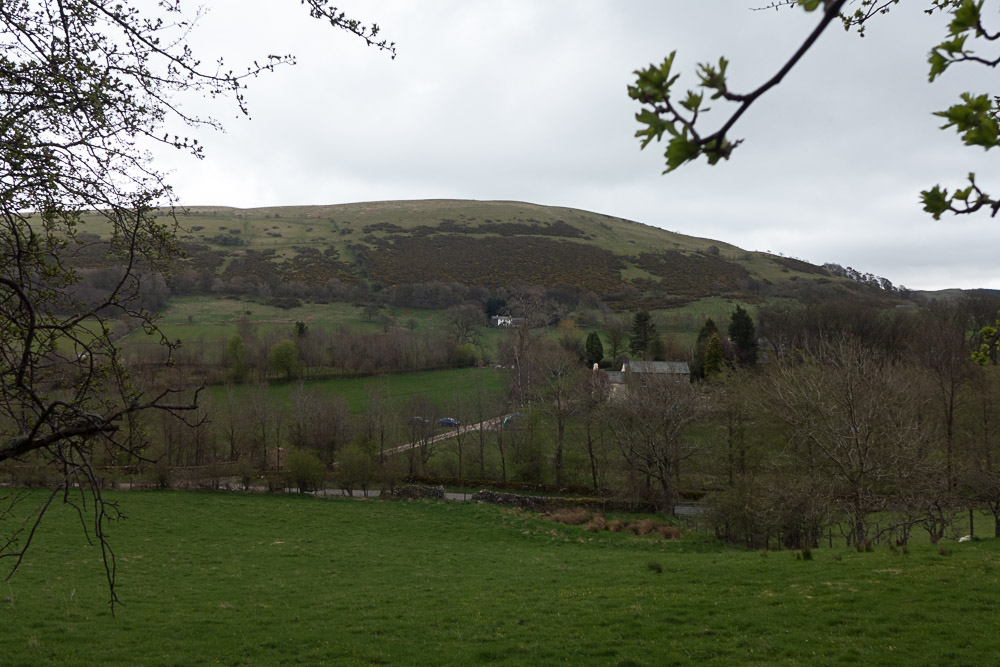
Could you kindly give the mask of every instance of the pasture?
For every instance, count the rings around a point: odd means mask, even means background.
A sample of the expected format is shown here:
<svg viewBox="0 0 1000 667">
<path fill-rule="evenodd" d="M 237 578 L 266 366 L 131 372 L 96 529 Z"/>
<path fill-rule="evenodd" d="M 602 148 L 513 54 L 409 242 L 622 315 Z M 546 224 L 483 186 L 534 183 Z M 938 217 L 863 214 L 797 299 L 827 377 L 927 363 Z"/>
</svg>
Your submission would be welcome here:
<svg viewBox="0 0 1000 667">
<path fill-rule="evenodd" d="M 724 549 L 710 538 L 686 532 L 679 542 L 607 532 L 594 533 L 493 506 L 462 503 L 319 499 L 308 496 L 137 492 L 114 494 L 130 519 L 109 529 L 118 557 L 119 595 L 125 604 L 110 615 L 98 548 L 85 545 L 74 512 L 55 506 L 20 573 L 0 588 L 0 653 L 4 665 L 252 665 L 275 664 L 385 665 L 564 664 L 623 665 L 842 664 L 987 664 L 1000 652 L 996 600 L 1000 594 L 1000 540 L 910 548 L 909 554 L 818 548 L 804 561 L 793 552 L 758 553 Z"/>
<path fill-rule="evenodd" d="M 384 383 L 390 403 L 393 407 L 403 407 L 409 401 L 416 398 L 422 398 L 443 408 L 450 406 L 470 394 L 474 387 L 481 385 L 485 393 L 492 398 L 502 397 L 505 375 L 491 368 L 460 368 L 389 375 L 351 378 L 337 378 L 311 381 L 304 384 L 307 389 L 330 396 L 337 395 L 343 397 L 352 413 L 359 414 L 368 411 L 368 388 L 376 388 Z M 299 382 L 272 382 L 266 387 L 275 405 L 287 408 L 291 405 L 290 394 L 298 389 Z M 213 401 L 220 404 L 226 399 L 227 392 L 232 392 L 235 399 L 244 400 L 255 388 L 249 385 L 235 385 L 230 387 L 214 386 L 208 389 Z"/>
<path fill-rule="evenodd" d="M 296 322 L 302 321 L 308 328 L 334 330 L 344 327 L 362 333 L 382 333 L 382 324 L 364 316 L 362 308 L 346 303 L 307 303 L 297 307 L 285 309 L 263 303 L 261 299 L 234 299 L 184 296 L 171 298 L 166 308 L 160 315 L 158 323 L 168 338 L 190 343 L 200 339 L 210 342 L 224 342 L 238 332 L 237 321 L 243 315 L 261 334 L 271 331 L 276 331 L 286 336 L 292 336 Z M 411 308 L 393 308 L 388 311 L 400 327 L 420 333 L 439 330 L 445 326 L 443 313 L 439 310 Z M 131 335 L 141 341 L 142 332 L 137 330 Z"/>
</svg>

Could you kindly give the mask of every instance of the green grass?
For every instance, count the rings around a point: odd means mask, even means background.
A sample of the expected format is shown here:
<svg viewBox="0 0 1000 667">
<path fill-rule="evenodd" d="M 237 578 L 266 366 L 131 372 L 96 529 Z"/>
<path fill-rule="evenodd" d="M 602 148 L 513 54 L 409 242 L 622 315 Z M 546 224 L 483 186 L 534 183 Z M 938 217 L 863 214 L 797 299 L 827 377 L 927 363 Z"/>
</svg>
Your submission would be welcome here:
<svg viewBox="0 0 1000 667">
<path fill-rule="evenodd" d="M 914 548 L 909 556 L 816 549 L 811 561 L 796 560 L 791 552 L 756 553 L 721 550 L 706 538 L 687 537 L 676 544 L 614 533 L 595 534 L 487 506 L 447 503 L 318 500 L 308 497 L 139 492 L 115 496 L 134 519 L 112 526 L 111 535 L 119 556 L 119 593 L 126 605 L 109 614 L 97 548 L 84 546 L 73 514 L 61 508 L 53 512 L 22 571 L 0 589 L 0 653 L 4 665 L 386 664 L 390 665 L 561 664 L 626 665 L 713 664 L 989 664 L 1000 649 L 997 606 L 1000 544 L 992 540 L 953 546 L 950 558 L 929 547 Z"/>
<path fill-rule="evenodd" d="M 230 299 L 199 296 L 173 297 L 160 315 L 159 326 L 168 338 L 190 343 L 202 339 L 208 342 L 226 341 L 237 332 L 237 318 L 245 314 L 261 334 L 274 329 L 292 337 L 296 321 L 301 321 L 314 330 L 325 329 L 333 332 L 343 326 L 361 333 L 380 333 L 384 330 L 377 321 L 365 318 L 362 309 L 346 303 L 304 303 L 298 308 L 284 309 L 266 305 L 258 299 Z M 444 327 L 445 313 L 440 310 L 409 308 L 386 308 L 384 312 L 396 318 L 397 325 L 408 331 L 410 319 L 416 324 L 414 331 L 420 333 L 439 330 Z M 143 340 L 142 332 L 138 330 L 125 340 Z"/>
<path fill-rule="evenodd" d="M 384 380 L 388 383 L 390 400 L 395 403 L 403 403 L 414 397 L 425 397 L 442 406 L 446 406 L 457 397 L 467 396 L 477 377 L 481 379 L 485 387 L 492 395 L 501 393 L 505 376 L 491 368 L 464 368 L 399 374 L 386 376 Z M 323 393 L 340 395 L 344 397 L 351 412 L 357 414 L 367 411 L 367 387 L 382 381 L 378 376 L 358 378 L 340 378 L 307 382 L 306 387 Z M 270 383 L 269 388 L 274 401 L 285 407 L 290 405 L 289 393 L 298 387 L 298 381 Z M 224 401 L 227 388 L 220 386 L 209 388 L 213 399 L 217 404 Z M 253 389 L 246 385 L 237 385 L 232 388 L 238 398 Z"/>
</svg>

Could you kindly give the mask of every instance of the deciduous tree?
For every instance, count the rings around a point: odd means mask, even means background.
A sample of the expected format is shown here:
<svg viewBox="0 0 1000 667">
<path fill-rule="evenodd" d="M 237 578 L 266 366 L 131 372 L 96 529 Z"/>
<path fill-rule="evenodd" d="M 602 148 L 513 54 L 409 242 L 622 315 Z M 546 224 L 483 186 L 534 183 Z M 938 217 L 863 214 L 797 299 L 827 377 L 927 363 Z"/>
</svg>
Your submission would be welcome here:
<svg viewBox="0 0 1000 667">
<path fill-rule="evenodd" d="M 695 419 L 699 411 L 697 398 L 691 384 L 667 375 L 655 374 L 629 374 L 627 399 L 616 405 L 614 410 L 609 410 L 607 423 L 621 454 L 632 469 L 656 481 L 660 485 L 657 504 L 665 511 L 672 512 L 678 496 L 676 477 L 680 464 L 695 454 L 694 444 L 685 438 L 687 428 Z"/>
<path fill-rule="evenodd" d="M 270 349 L 268 355 L 269 366 L 279 372 L 285 373 L 287 380 L 290 380 L 300 372 L 302 364 L 299 355 L 298 348 L 294 341 L 286 339 L 275 344 Z"/>
<path fill-rule="evenodd" d="M 112 331 L 111 317 L 131 317 L 155 333 L 154 317 L 136 304 L 143 289 L 141 274 L 162 269 L 174 250 L 173 225 L 155 219 L 156 206 L 170 202 L 169 186 L 151 164 L 146 148 L 158 142 L 202 156 L 198 142 L 167 132 L 168 123 L 218 127 L 216 120 L 186 114 L 178 98 L 188 91 L 208 96 L 231 95 L 242 112 L 246 112 L 242 93 L 246 80 L 293 59 L 273 55 L 239 73 L 212 59 L 202 60 L 187 44 L 191 21 L 178 0 L 148 3 L 125 0 L 13 0 L 0 3 L 0 257 L 0 461 L 34 453 L 60 471 L 63 488 L 90 489 L 96 535 L 104 553 L 112 604 L 115 600 L 113 555 L 102 533 L 108 516 L 118 515 L 114 505 L 105 501 L 90 461 L 99 445 L 139 456 L 143 442 L 133 418 L 142 411 L 161 410 L 178 413 L 194 408 L 196 401 L 167 390 L 147 393 L 130 382 Z M 96 211 L 110 231 L 106 250 L 124 270 L 115 285 L 96 302 L 66 298 L 78 276 L 71 268 L 72 256 L 83 244 L 77 229 L 82 211 Z M 394 45 L 377 39 L 378 26 L 366 27 L 321 0 L 305 0 L 310 14 L 390 52 Z M 10 558 L 16 570 L 35 532 L 0 540 L 0 557 Z"/>
<path fill-rule="evenodd" d="M 929 446 L 931 439 L 923 421 L 925 407 L 912 390 L 915 379 L 910 369 L 885 359 L 857 341 L 843 340 L 804 354 L 801 363 L 785 362 L 775 364 L 768 399 L 776 417 L 790 430 L 790 455 L 797 459 L 802 467 L 817 475 L 813 493 L 825 497 L 849 520 L 856 545 L 864 546 L 871 540 L 875 514 L 913 500 L 904 498 L 931 470 Z"/>
<path fill-rule="evenodd" d="M 625 349 L 625 342 L 628 329 L 626 324 L 619 315 L 607 315 L 605 322 L 605 332 L 609 346 L 609 355 L 614 364 L 618 364 Z"/>
</svg>

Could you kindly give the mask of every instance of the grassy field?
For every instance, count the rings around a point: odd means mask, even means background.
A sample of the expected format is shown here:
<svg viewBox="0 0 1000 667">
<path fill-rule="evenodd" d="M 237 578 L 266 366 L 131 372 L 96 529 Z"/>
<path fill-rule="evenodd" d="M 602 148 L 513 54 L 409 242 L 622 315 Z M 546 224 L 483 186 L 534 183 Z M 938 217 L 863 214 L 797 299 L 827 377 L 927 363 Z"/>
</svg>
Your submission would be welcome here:
<svg viewBox="0 0 1000 667">
<path fill-rule="evenodd" d="M 931 546 L 913 547 L 909 555 L 814 549 L 813 560 L 797 560 L 792 552 L 755 553 L 723 550 L 707 538 L 687 536 L 679 542 L 587 531 L 488 506 L 457 503 L 351 501 L 307 497 L 138 492 L 116 496 L 132 519 L 110 528 L 119 557 L 119 594 L 126 604 L 110 615 L 97 548 L 84 545 L 73 513 L 56 507 L 22 571 L 0 589 L 0 661 L 5 665 L 232 665 L 311 664 L 350 665 L 591 664 L 595 665 L 748 664 L 989 664 L 1000 650 L 996 601 L 1000 591 L 1000 542 L 991 540 L 949 545 L 950 556 Z"/>
<path fill-rule="evenodd" d="M 159 324 L 164 333 L 172 340 L 178 339 L 188 343 L 202 339 L 208 342 L 226 341 L 237 332 L 237 319 L 244 315 L 256 326 L 260 335 L 273 329 L 292 337 L 296 321 L 302 321 L 310 328 L 334 331 L 342 327 L 361 333 L 379 333 L 383 331 L 381 324 L 365 317 L 361 308 L 345 303 L 306 303 L 299 307 L 284 309 L 264 304 L 260 299 L 230 299 L 203 296 L 199 297 L 173 297 L 160 315 Z M 409 331 L 411 319 L 414 325 L 412 330 L 419 333 L 439 330 L 445 326 L 445 311 L 413 308 L 388 308 L 385 312 L 396 319 L 399 326 Z M 135 331 L 131 335 L 134 340 L 142 340 L 142 331 Z"/>
<path fill-rule="evenodd" d="M 502 391 L 505 376 L 491 368 L 464 368 L 399 374 L 385 377 L 390 400 L 395 403 L 404 403 L 412 397 L 423 397 L 443 407 L 458 398 L 467 395 L 476 381 L 481 381 L 485 389 L 492 395 L 499 395 Z M 367 408 L 367 388 L 382 381 L 379 377 L 343 378 L 306 382 L 306 388 L 323 393 L 340 395 L 345 399 L 352 413 L 364 413 Z M 290 405 L 289 393 L 297 388 L 299 382 L 275 382 L 268 385 L 274 402 L 286 407 Z M 216 386 L 209 389 L 213 400 L 221 402 L 224 398 L 227 387 Z M 253 390 L 249 385 L 237 385 L 231 388 L 238 398 Z"/>
</svg>

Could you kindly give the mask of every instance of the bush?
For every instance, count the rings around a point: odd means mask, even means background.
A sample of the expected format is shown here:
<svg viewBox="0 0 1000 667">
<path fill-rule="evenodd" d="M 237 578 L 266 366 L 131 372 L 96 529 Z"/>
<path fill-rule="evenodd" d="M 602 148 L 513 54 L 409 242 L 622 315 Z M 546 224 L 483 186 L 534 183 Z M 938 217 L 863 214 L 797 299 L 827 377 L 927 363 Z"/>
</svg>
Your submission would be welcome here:
<svg viewBox="0 0 1000 667">
<path fill-rule="evenodd" d="M 676 540 L 681 538 L 680 530 L 677 527 L 659 522 L 653 519 L 643 519 L 628 524 L 627 529 L 632 534 L 641 536 L 652 535 L 658 535 L 664 539 Z"/>
<path fill-rule="evenodd" d="M 598 532 L 609 529 L 605 517 L 601 515 L 595 515 L 586 525 L 586 529 L 591 532 Z"/>
<path fill-rule="evenodd" d="M 320 459 L 310 452 L 293 449 L 286 454 L 284 472 L 284 478 L 287 486 L 297 488 L 300 493 L 317 490 L 322 487 L 326 477 L 326 469 Z"/>
<path fill-rule="evenodd" d="M 582 525 L 588 523 L 591 519 L 591 513 L 584 509 L 579 507 L 571 508 L 559 508 L 549 513 L 549 518 L 555 521 L 568 525 Z"/>
<path fill-rule="evenodd" d="M 644 519 L 630 523 L 627 527 L 627 531 L 635 535 L 644 536 L 656 532 L 658 523 L 652 519 Z"/>
<path fill-rule="evenodd" d="M 372 452 L 368 450 L 357 441 L 341 449 L 337 456 L 337 462 L 336 479 L 339 487 L 350 495 L 355 488 L 359 488 L 366 492 L 368 488 L 378 477 L 378 464 Z"/>
<path fill-rule="evenodd" d="M 161 489 L 169 488 L 172 480 L 172 472 L 167 458 L 164 456 L 156 460 L 153 471 L 155 483 Z"/>
<path fill-rule="evenodd" d="M 675 526 L 664 524 L 662 524 L 659 533 L 664 539 L 677 540 L 681 539 L 681 532 L 679 528 Z"/>
</svg>

